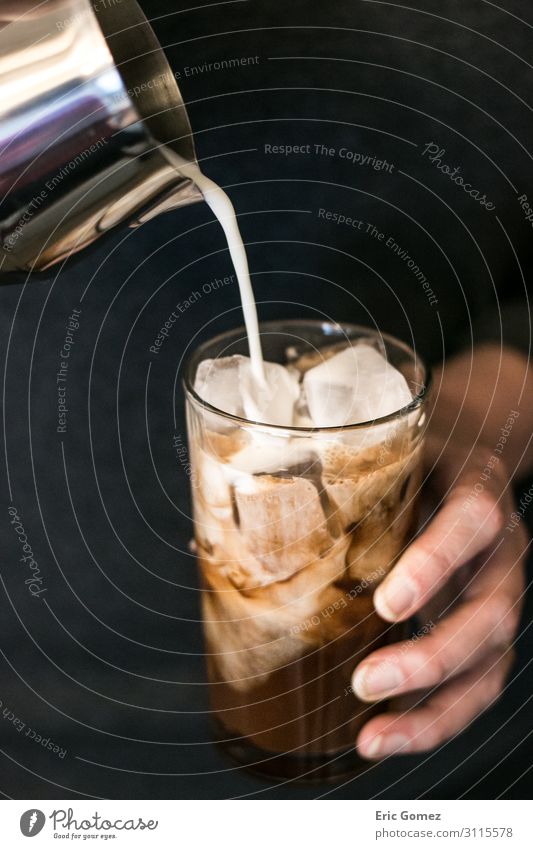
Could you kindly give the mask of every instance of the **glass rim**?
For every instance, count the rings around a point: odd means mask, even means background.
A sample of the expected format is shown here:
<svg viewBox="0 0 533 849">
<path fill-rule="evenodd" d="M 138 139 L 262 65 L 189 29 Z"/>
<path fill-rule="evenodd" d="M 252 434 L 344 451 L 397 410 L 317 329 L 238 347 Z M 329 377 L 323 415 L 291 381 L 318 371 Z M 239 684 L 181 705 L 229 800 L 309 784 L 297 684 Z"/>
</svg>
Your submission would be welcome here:
<svg viewBox="0 0 533 849">
<path fill-rule="evenodd" d="M 319 319 L 281 319 L 259 322 L 259 333 L 266 329 L 275 329 L 284 324 L 286 325 L 317 328 L 326 326 L 351 332 L 361 332 L 388 341 L 404 351 L 413 360 L 421 365 L 424 373 L 424 383 L 409 404 L 385 416 L 363 422 L 327 427 L 308 427 L 271 424 L 250 419 L 226 412 L 204 400 L 194 389 L 192 367 L 194 361 L 201 362 L 198 356 L 202 350 L 240 333 L 246 338 L 246 329 L 243 325 L 216 335 L 201 344 L 186 360 L 182 383 L 186 396 L 196 404 L 206 410 L 234 423 L 238 426 L 250 426 L 270 429 L 279 433 L 292 434 L 300 436 L 322 433 L 341 433 L 373 428 L 404 418 L 420 408 L 428 396 L 432 379 L 431 369 L 419 355 L 406 343 L 394 336 L 363 325 L 344 322 L 323 321 Z"/>
</svg>

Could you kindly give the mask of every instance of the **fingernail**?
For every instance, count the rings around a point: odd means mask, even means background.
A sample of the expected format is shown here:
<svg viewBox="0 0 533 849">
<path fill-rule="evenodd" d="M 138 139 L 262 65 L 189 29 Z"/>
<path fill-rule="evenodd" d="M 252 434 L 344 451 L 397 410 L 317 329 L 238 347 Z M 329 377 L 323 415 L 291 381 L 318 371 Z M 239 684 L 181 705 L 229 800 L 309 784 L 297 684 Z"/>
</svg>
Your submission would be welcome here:
<svg viewBox="0 0 533 849">
<path fill-rule="evenodd" d="M 391 755 L 395 753 L 408 753 L 410 749 L 409 740 L 405 735 L 396 733 L 387 736 L 383 735 L 379 735 L 371 741 L 366 750 L 366 757 L 373 758 L 383 757 Z"/>
<path fill-rule="evenodd" d="M 379 735 L 372 739 L 366 750 L 366 757 L 372 758 L 378 756 L 384 739 L 382 735 Z"/>
<path fill-rule="evenodd" d="M 409 580 L 392 580 L 377 589 L 374 598 L 374 603 L 378 613 L 384 618 L 388 620 L 394 620 L 400 616 L 408 612 L 415 602 L 416 596 L 416 588 Z"/>
<path fill-rule="evenodd" d="M 508 617 L 498 621 L 492 632 L 490 641 L 494 649 L 499 650 L 507 649 L 512 642 L 516 632 L 516 628 L 510 618 Z"/>
<path fill-rule="evenodd" d="M 386 756 L 398 753 L 407 753 L 410 749 L 410 743 L 409 738 L 402 734 L 397 733 L 386 736 L 381 745 L 381 755 Z"/>
<path fill-rule="evenodd" d="M 362 698 L 374 698 L 378 696 L 395 690 L 403 684 L 405 679 L 400 669 L 396 664 L 391 662 L 387 663 L 369 663 L 357 668 L 352 679 L 352 686 L 355 693 Z"/>
</svg>

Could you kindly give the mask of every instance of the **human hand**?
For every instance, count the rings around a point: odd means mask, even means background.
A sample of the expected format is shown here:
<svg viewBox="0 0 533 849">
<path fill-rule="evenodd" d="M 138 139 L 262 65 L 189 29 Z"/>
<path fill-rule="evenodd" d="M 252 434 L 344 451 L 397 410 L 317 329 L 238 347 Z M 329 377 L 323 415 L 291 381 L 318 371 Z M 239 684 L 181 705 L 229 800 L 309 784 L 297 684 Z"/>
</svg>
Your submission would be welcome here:
<svg viewBox="0 0 533 849">
<path fill-rule="evenodd" d="M 372 702 L 408 694 L 409 709 L 393 709 L 372 718 L 361 731 L 356 742 L 360 755 L 371 759 L 389 755 L 421 752 L 438 746 L 462 730 L 500 695 L 513 660 L 512 642 L 518 627 L 524 583 L 523 561 L 528 539 L 522 526 L 507 531 L 504 526 L 514 508 L 509 478 L 502 461 L 491 450 L 478 445 L 458 469 L 445 454 L 437 464 L 441 506 L 375 592 L 374 602 L 379 615 L 388 622 L 402 622 L 417 614 L 426 632 L 424 636 L 379 649 L 359 664 L 353 676 L 353 690 L 361 700 Z"/>
</svg>

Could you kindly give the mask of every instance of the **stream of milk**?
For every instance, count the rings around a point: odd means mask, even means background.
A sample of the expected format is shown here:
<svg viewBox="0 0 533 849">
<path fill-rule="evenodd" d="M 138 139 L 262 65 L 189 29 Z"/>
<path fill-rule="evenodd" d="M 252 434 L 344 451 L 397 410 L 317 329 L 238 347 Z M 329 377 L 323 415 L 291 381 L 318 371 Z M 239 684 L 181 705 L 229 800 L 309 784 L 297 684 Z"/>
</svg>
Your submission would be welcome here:
<svg viewBox="0 0 533 849">
<path fill-rule="evenodd" d="M 249 348 L 252 373 L 261 386 L 266 384 L 256 305 L 251 281 L 246 253 L 238 225 L 236 214 L 232 202 L 222 188 L 203 174 L 198 165 L 186 161 L 177 154 L 167 148 L 161 148 L 169 163 L 184 176 L 192 180 L 201 191 L 205 200 L 222 227 L 226 237 L 230 254 L 235 270 L 239 287 Z"/>
</svg>

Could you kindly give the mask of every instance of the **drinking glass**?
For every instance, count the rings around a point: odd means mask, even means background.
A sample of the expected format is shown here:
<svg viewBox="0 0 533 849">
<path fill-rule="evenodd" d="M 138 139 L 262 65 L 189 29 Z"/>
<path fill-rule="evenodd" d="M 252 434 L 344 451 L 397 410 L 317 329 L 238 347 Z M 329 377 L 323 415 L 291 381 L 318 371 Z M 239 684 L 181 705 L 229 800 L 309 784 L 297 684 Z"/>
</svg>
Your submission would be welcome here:
<svg viewBox="0 0 533 849">
<path fill-rule="evenodd" d="M 337 427 L 283 427 L 252 421 L 227 413 L 204 402 L 194 389 L 195 373 L 201 361 L 249 353 L 244 328 L 228 332 L 201 345 L 188 360 L 185 381 L 195 537 L 202 580 L 202 606 L 213 725 L 216 740 L 235 761 L 260 774 L 281 779 L 330 780 L 356 772 L 365 763 L 355 754 L 355 739 L 361 726 L 385 705 L 367 705 L 356 699 L 350 685 L 353 669 L 367 654 L 402 637 L 398 628 L 382 620 L 374 609 L 373 594 L 415 533 L 421 474 L 421 454 L 426 416 L 428 373 L 422 361 L 407 345 L 385 334 L 355 325 L 305 320 L 263 323 L 260 328 L 265 361 L 289 364 L 303 373 L 345 347 L 364 343 L 377 349 L 406 378 L 413 400 L 405 407 L 375 421 Z"/>
</svg>

